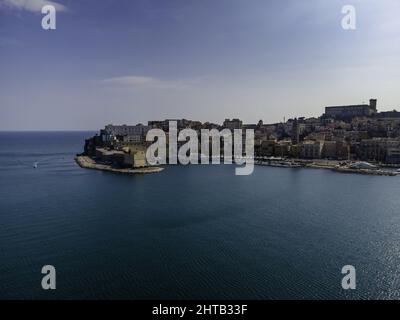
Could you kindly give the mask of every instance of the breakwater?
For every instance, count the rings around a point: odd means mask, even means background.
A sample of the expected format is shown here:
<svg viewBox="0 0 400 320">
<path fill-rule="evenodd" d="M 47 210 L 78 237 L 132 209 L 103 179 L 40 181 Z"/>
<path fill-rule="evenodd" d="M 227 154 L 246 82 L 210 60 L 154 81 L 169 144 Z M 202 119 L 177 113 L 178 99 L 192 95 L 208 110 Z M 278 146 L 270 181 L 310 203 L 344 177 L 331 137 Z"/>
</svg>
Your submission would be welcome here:
<svg viewBox="0 0 400 320">
<path fill-rule="evenodd" d="M 143 174 L 156 173 L 161 171 L 164 169 L 161 167 L 154 167 L 132 168 L 115 168 L 109 165 L 97 163 L 94 160 L 87 156 L 77 156 L 76 155 L 75 160 L 79 166 L 83 168 L 90 169 L 105 171 L 116 173 L 125 174 Z"/>
</svg>

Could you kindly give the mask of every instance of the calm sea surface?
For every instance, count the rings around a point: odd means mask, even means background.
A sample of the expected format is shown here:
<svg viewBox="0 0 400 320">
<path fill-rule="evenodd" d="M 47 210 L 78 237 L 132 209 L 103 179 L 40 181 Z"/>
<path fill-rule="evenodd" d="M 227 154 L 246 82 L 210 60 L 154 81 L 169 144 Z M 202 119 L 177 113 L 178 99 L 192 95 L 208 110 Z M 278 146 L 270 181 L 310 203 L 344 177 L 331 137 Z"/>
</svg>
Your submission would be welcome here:
<svg viewBox="0 0 400 320">
<path fill-rule="evenodd" d="M 125 176 L 79 168 L 73 161 L 75 153 L 81 152 L 85 138 L 94 134 L 90 132 L 4 133 L 0 135 L 0 298 L 15 299 L 49 298 L 182 299 L 208 298 L 235 299 L 319 299 L 400 298 L 400 177 L 381 177 L 340 174 L 325 170 L 256 167 L 252 176 L 234 176 L 234 166 L 171 166 L 156 175 Z M 52 291 L 41 290 L 41 267 L 48 264 L 55 265 L 57 272 L 57 289 Z M 349 263 L 357 269 L 357 289 L 351 292 L 341 289 L 341 268 Z M 36 161 L 39 168 L 32 168 Z"/>
</svg>

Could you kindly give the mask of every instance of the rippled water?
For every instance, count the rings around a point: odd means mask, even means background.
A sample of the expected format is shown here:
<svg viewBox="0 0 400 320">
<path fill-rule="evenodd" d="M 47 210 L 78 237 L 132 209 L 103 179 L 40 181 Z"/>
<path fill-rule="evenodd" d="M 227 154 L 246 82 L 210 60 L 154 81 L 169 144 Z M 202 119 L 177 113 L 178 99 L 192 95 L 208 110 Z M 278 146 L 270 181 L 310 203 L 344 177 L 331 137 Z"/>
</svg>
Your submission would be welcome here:
<svg viewBox="0 0 400 320">
<path fill-rule="evenodd" d="M 235 176 L 233 166 L 173 166 L 156 175 L 126 176 L 78 168 L 73 160 L 74 154 L 82 151 L 84 138 L 93 134 L 88 132 L 0 133 L 0 298 L 117 298 L 121 299 L 172 298 L 298 299 L 357 298 L 400 298 L 400 178 L 340 174 L 325 170 L 256 167 L 252 176 Z M 48 292 L 41 289 L 41 267 L 47 264 L 55 265 L 57 272 L 57 290 Z M 341 267 L 348 264 L 355 265 L 357 272 L 357 289 L 351 292 L 341 289 Z M 38 169 L 32 168 L 37 161 Z"/>
</svg>

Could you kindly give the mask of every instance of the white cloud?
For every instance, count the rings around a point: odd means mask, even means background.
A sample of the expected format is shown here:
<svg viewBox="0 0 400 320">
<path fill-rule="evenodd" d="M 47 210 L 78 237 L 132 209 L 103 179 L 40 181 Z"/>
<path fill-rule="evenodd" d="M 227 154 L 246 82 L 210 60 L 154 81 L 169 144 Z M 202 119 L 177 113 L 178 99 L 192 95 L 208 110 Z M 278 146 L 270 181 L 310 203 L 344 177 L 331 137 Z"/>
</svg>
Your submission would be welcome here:
<svg viewBox="0 0 400 320">
<path fill-rule="evenodd" d="M 57 11 L 66 11 L 67 9 L 65 6 L 56 2 L 48 0 L 0 0 L 0 9 L 3 8 L 7 8 L 21 10 L 25 10 L 27 11 L 40 13 L 43 6 L 48 5 L 53 5 Z"/>
<path fill-rule="evenodd" d="M 164 80 L 157 78 L 145 76 L 140 76 L 132 75 L 130 76 L 123 76 L 119 77 L 109 78 L 102 80 L 102 83 L 111 85 L 116 87 L 131 88 L 142 88 L 165 89 L 169 89 L 167 88 L 176 89 L 185 88 L 200 79 L 176 80 Z"/>
</svg>

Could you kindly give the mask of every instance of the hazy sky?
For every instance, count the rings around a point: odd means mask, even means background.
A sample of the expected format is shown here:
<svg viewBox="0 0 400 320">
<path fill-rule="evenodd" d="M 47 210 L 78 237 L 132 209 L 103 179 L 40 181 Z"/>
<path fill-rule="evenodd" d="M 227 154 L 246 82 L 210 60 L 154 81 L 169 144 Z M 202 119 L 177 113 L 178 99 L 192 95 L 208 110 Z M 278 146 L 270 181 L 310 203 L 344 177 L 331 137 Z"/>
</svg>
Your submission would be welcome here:
<svg viewBox="0 0 400 320">
<path fill-rule="evenodd" d="M 379 109 L 400 109 L 400 0 L 394 0 L 124 0 L 57 0 L 57 30 L 41 29 L 41 9 L 46 0 L 0 0 L 0 130 L 98 129 L 108 123 L 133 124 L 153 119 L 184 118 L 221 123 L 226 118 L 238 117 L 249 123 L 281 121 L 285 117 L 321 115 L 325 105 L 361 103 L 372 97 L 377 98 Z M 346 4 L 353 4 L 357 11 L 357 30 L 347 31 L 341 28 L 342 8 Z"/>
</svg>

